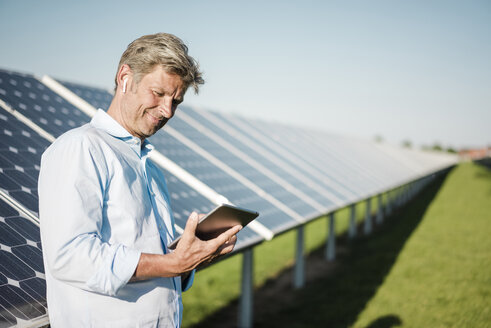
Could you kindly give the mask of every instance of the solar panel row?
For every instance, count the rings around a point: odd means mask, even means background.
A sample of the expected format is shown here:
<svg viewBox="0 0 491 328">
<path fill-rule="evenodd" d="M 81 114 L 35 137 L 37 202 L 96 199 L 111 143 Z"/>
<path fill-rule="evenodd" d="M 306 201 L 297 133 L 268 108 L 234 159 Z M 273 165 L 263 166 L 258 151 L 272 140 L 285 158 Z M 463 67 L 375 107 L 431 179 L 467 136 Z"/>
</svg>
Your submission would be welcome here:
<svg viewBox="0 0 491 328">
<path fill-rule="evenodd" d="M 176 230 L 181 233 L 191 211 L 207 212 L 224 198 L 239 206 L 256 210 L 261 214 L 257 222 L 239 233 L 236 252 L 244 249 L 326 213 L 442 169 L 453 164 L 455 158 L 400 149 L 293 127 L 191 108 L 183 106 L 165 128 L 150 138 L 159 156 L 152 157 L 162 168 L 166 176 L 176 223 Z M 0 124 L 0 196 L 9 202 L 0 201 L 0 327 L 13 325 L 21 320 L 33 320 L 46 314 L 44 273 L 40 248 L 38 226 L 28 219 L 37 217 L 37 181 L 41 154 L 55 138 L 70 129 L 88 123 L 95 108 L 107 109 L 113 96 L 107 90 L 66 82 L 43 83 L 32 75 L 0 70 Z"/>
</svg>

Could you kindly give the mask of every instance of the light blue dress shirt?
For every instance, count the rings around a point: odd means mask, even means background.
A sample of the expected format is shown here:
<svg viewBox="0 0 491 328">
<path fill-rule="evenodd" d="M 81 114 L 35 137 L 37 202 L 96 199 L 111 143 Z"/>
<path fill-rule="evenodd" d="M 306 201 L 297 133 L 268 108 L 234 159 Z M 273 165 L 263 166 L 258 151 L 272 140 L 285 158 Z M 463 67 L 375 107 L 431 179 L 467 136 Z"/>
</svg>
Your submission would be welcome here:
<svg viewBox="0 0 491 328">
<path fill-rule="evenodd" d="M 139 282 L 129 282 L 137 266 L 141 253 L 166 254 L 166 245 L 174 238 L 174 227 L 167 188 L 163 174 L 147 157 L 153 146 L 146 140 L 141 144 L 140 139 L 132 136 L 118 123 L 103 110 L 99 110 L 90 123 L 66 133 L 57 139 L 43 154 L 39 179 L 39 204 L 41 227 L 41 237 L 47 285 L 48 311 L 52 327 L 179 327 L 182 317 L 181 290 L 189 288 L 194 277 L 193 273 L 183 288 L 180 277 L 151 279 Z"/>
</svg>

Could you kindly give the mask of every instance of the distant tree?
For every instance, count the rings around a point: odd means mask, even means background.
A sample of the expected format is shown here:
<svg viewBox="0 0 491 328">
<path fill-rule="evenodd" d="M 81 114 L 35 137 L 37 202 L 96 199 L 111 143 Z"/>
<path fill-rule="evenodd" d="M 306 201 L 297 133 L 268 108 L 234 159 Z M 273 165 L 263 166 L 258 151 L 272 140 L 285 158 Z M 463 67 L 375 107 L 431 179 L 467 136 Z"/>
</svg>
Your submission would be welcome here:
<svg viewBox="0 0 491 328">
<path fill-rule="evenodd" d="M 380 143 L 384 142 L 384 137 L 381 135 L 375 135 L 374 138 L 375 142 Z"/>
<path fill-rule="evenodd" d="M 445 150 L 449 153 L 456 154 L 457 152 L 457 150 L 452 147 L 449 147 Z"/>
<path fill-rule="evenodd" d="M 409 140 L 405 140 L 403 141 L 402 142 L 402 147 L 407 148 L 412 148 L 412 142 Z"/>
<path fill-rule="evenodd" d="M 438 143 L 435 143 L 431 148 L 431 150 L 436 151 L 443 151 L 443 147 Z"/>
</svg>

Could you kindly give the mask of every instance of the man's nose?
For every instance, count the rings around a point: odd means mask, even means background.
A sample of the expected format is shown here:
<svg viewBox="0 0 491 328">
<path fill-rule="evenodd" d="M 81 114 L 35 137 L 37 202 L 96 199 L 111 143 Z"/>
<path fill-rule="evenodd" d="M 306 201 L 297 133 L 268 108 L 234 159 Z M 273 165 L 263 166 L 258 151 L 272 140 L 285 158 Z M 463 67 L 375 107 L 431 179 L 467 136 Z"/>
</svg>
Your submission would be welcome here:
<svg viewBox="0 0 491 328">
<path fill-rule="evenodd" d="M 172 117 L 174 113 L 173 112 L 173 108 L 172 103 L 173 105 L 173 101 L 172 97 L 163 97 L 160 102 L 158 108 L 160 113 L 163 117 L 168 118 Z"/>
</svg>

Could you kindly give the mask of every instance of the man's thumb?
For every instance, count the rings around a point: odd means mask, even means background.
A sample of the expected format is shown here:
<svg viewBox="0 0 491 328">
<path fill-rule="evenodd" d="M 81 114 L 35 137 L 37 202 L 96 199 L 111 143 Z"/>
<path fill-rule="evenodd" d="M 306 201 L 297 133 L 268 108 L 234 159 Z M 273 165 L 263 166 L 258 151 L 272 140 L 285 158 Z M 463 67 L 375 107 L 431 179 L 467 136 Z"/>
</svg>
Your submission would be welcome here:
<svg viewBox="0 0 491 328">
<path fill-rule="evenodd" d="M 194 236 L 198 222 L 198 215 L 197 213 L 193 211 L 190 215 L 187 221 L 184 232 L 184 235 L 189 234 L 191 234 L 191 236 Z"/>
</svg>

